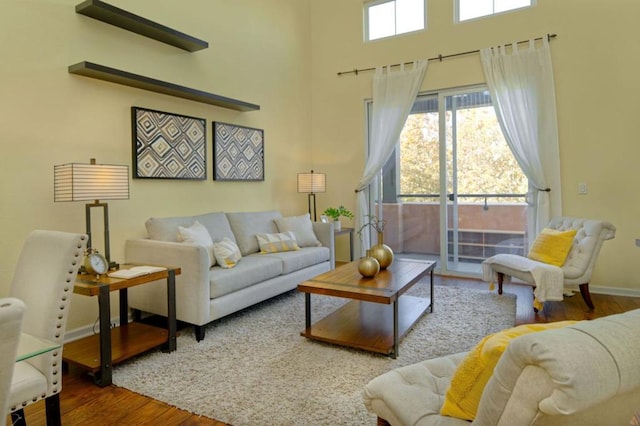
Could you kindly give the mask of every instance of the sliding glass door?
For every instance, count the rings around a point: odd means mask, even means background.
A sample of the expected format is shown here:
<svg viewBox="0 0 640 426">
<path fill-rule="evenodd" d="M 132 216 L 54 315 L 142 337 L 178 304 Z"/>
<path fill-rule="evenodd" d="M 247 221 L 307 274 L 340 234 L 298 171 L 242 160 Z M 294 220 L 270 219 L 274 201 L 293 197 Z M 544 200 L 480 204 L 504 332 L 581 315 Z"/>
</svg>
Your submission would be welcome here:
<svg viewBox="0 0 640 426">
<path fill-rule="evenodd" d="M 527 187 L 527 181 L 509 150 L 496 119 L 489 93 L 482 87 L 419 96 L 406 123 L 396 150 L 382 171 L 382 177 L 374 190 L 375 212 L 382 215 L 387 223 L 384 241 L 393 248 L 397 256 L 437 259 L 442 273 L 449 272 L 464 275 L 480 275 L 480 261 L 494 254 L 506 252 L 523 254 L 526 246 L 526 205 L 524 197 Z"/>
</svg>

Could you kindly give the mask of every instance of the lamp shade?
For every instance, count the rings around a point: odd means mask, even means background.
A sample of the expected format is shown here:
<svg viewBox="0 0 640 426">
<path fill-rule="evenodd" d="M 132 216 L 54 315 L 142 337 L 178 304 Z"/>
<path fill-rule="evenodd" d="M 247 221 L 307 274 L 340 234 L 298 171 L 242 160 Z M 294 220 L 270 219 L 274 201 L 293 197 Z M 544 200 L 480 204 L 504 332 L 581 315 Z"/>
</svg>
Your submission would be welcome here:
<svg viewBox="0 0 640 426">
<path fill-rule="evenodd" d="M 326 174 L 322 173 L 314 173 L 312 169 L 310 173 L 298 173 L 297 184 L 297 192 L 302 193 L 319 193 L 326 192 Z"/>
<path fill-rule="evenodd" d="M 70 164 L 54 165 L 54 202 L 97 200 L 116 200 L 129 199 L 129 166 L 119 165 L 68 163 Z"/>
</svg>

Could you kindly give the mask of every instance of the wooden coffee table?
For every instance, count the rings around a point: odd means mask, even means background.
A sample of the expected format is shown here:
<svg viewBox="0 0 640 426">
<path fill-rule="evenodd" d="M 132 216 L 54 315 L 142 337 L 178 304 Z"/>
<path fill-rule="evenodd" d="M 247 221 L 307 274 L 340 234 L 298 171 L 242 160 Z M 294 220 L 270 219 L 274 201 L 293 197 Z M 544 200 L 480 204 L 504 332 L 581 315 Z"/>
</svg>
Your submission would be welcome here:
<svg viewBox="0 0 640 426">
<path fill-rule="evenodd" d="M 433 312 L 433 271 L 436 263 L 427 261 L 396 259 L 388 269 L 382 271 L 372 278 L 363 278 L 357 270 L 357 260 L 315 277 L 298 285 L 298 291 L 305 292 L 305 330 L 300 334 L 307 338 L 384 354 L 396 358 L 398 354 L 398 343 L 427 311 Z M 311 320 L 311 294 L 325 295 L 351 299 L 346 305 L 312 325 Z M 430 273 L 430 297 L 417 297 L 403 294 L 428 273 Z"/>
</svg>

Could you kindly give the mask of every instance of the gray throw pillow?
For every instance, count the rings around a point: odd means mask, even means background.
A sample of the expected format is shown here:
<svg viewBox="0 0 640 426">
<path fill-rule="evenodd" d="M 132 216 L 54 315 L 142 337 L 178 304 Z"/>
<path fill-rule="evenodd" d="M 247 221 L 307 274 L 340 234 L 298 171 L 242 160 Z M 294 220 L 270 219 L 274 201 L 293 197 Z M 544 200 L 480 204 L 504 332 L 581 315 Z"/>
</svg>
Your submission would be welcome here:
<svg viewBox="0 0 640 426">
<path fill-rule="evenodd" d="M 300 247 L 322 246 L 320 242 L 315 235 L 309 213 L 303 215 L 274 219 L 280 233 L 290 231 L 294 232 L 297 242 Z"/>
</svg>

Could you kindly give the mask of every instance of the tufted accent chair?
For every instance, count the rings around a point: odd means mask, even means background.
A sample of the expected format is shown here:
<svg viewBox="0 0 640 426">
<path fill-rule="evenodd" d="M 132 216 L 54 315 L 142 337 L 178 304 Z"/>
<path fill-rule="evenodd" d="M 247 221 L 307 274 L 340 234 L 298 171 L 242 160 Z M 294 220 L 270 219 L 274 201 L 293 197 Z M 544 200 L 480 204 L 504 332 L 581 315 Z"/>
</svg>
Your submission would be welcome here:
<svg viewBox="0 0 640 426">
<path fill-rule="evenodd" d="M 53 231 L 35 230 L 30 233 L 25 242 L 19 257 L 11 287 L 11 295 L 23 301 L 27 307 L 23 322 L 23 332 L 62 345 L 64 338 L 69 307 L 77 273 L 83 258 L 87 242 L 87 235 Z M 61 424 L 59 394 L 62 388 L 62 347 L 59 349 L 16 363 L 9 398 L 9 409 L 11 413 L 13 424 L 25 424 L 24 407 L 45 398 L 47 425 L 57 425 Z"/>
<path fill-rule="evenodd" d="M 25 307 L 24 303 L 18 299 L 9 297 L 0 299 L 0 355 L 0 390 L 0 419 L 6 419 L 7 410 L 7 406 L 17 351 L 21 333 L 22 323 Z"/>
<path fill-rule="evenodd" d="M 589 290 L 589 284 L 594 266 L 604 241 L 614 238 L 616 230 L 613 225 L 605 221 L 567 217 L 559 217 L 551 220 L 547 227 L 558 231 L 577 230 L 571 249 L 564 264 L 561 268 L 563 273 L 565 286 L 571 286 L 578 285 L 582 296 L 586 304 L 590 309 L 594 309 Z M 533 277 L 529 272 L 494 263 L 490 266 L 497 273 L 498 291 L 502 295 L 502 286 L 505 275 L 515 277 L 529 284 L 533 284 Z"/>
</svg>

